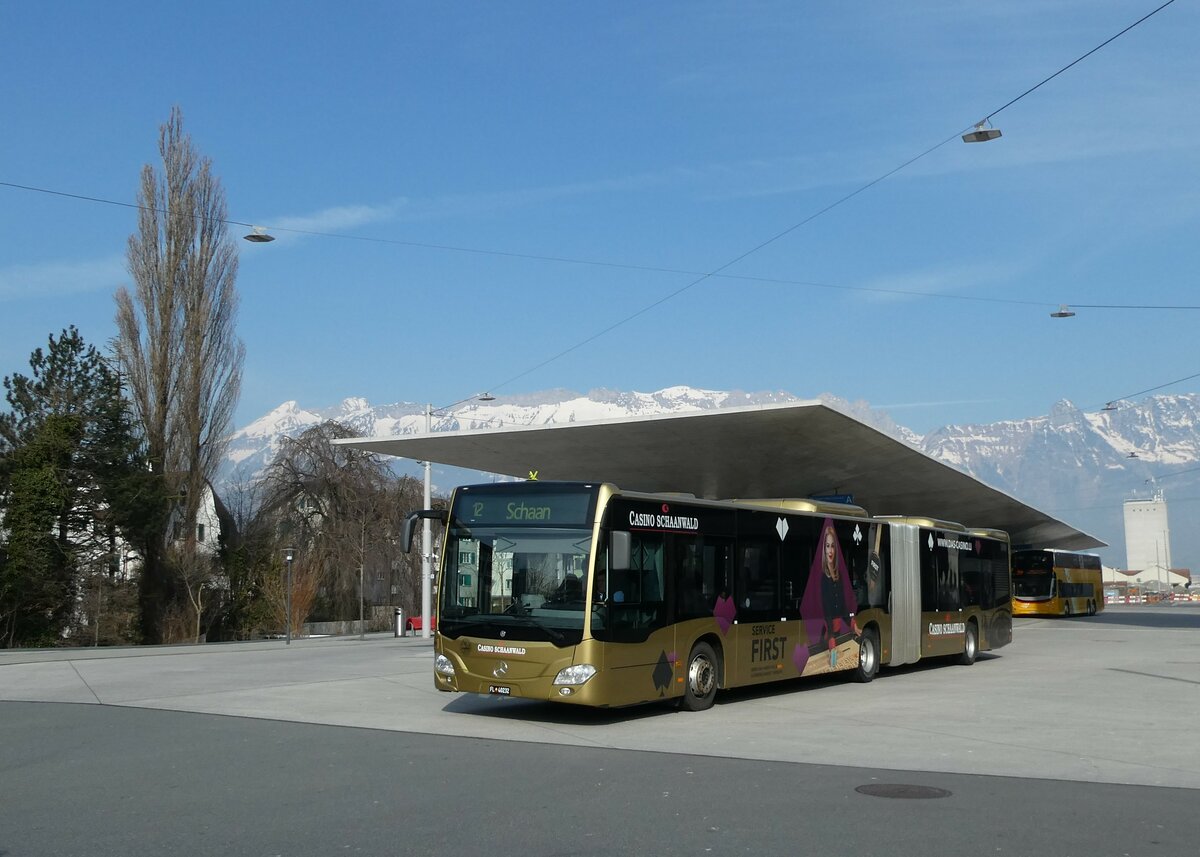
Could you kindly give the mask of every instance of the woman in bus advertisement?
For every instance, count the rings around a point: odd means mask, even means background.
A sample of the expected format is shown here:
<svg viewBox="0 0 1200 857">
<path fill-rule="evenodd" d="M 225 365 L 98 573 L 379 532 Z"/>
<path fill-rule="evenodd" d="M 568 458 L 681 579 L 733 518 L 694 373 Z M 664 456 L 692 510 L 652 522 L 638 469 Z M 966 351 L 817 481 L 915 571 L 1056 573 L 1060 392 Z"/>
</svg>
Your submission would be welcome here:
<svg viewBox="0 0 1200 857">
<path fill-rule="evenodd" d="M 813 563 L 801 602 L 801 616 L 808 642 L 797 646 L 794 657 L 795 665 L 803 676 L 837 669 L 840 656 L 858 657 L 857 644 L 861 633 L 854 616 L 857 603 L 847 565 L 837 538 L 833 519 L 825 518 Z M 842 651 L 846 643 L 852 644 Z"/>
</svg>

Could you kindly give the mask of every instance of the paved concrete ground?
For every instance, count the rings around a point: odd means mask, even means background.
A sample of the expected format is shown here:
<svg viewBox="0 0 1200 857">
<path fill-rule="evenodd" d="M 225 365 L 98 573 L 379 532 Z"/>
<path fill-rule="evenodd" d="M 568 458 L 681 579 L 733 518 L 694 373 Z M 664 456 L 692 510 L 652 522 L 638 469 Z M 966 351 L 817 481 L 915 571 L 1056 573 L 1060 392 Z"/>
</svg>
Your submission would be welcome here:
<svg viewBox="0 0 1200 857">
<path fill-rule="evenodd" d="M 971 667 L 925 666 L 888 672 L 866 687 L 829 679 L 722 695 L 714 710 L 691 715 L 656 706 L 611 713 L 439 693 L 432 689 L 430 642 L 386 637 L 109 651 L 0 652 L 0 856 L 273 855 L 388 854 L 522 855 L 817 854 L 893 857 L 964 854 L 1194 857 L 1198 848 L 1193 822 L 1200 785 L 1200 749 L 1190 736 L 1200 675 L 1200 609 L 1120 608 L 1090 619 L 1018 621 L 1016 643 Z"/>
<path fill-rule="evenodd" d="M 1200 685 L 1200 608 L 1180 607 L 1113 607 L 1098 617 L 1061 620 L 1017 619 L 1013 644 L 966 667 L 930 663 L 885 672 L 869 686 L 821 678 L 722 694 L 713 710 L 693 715 L 653 706 L 608 713 L 518 700 L 443 694 L 432 689 L 430 642 L 419 638 L 344 638 L 126 650 L 0 651 L 0 700 L 80 703 L 202 713 L 437 735 L 894 770 L 975 774 L 1200 789 L 1200 741 L 1195 732 Z"/>
<path fill-rule="evenodd" d="M 71 855 L 90 857 L 277 855 L 316 857 L 345 854 L 558 857 L 565 855 L 826 855 L 862 857 L 928 857 L 932 854 L 1195 857 L 1195 790 L 841 767 L 440 736 L 112 706 L 0 702 L 0 815 L 0 853 L 8 857 Z M 884 786 L 887 794 L 938 794 L 938 799 L 895 799 L 865 795 L 861 789 Z"/>
</svg>

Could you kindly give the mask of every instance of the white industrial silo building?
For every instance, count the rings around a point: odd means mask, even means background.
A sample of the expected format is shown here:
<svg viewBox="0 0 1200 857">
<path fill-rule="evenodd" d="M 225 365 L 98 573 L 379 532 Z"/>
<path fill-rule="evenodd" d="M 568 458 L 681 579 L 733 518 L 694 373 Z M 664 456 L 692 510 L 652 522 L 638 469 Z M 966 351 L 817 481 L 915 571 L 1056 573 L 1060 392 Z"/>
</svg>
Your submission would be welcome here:
<svg viewBox="0 0 1200 857">
<path fill-rule="evenodd" d="M 1133 499 L 1124 501 L 1124 524 L 1127 559 L 1127 569 L 1131 572 L 1140 572 L 1140 576 L 1148 583 L 1157 580 L 1168 586 L 1170 582 L 1171 559 L 1167 503 L 1161 491 L 1156 491 L 1152 499 Z"/>
</svg>

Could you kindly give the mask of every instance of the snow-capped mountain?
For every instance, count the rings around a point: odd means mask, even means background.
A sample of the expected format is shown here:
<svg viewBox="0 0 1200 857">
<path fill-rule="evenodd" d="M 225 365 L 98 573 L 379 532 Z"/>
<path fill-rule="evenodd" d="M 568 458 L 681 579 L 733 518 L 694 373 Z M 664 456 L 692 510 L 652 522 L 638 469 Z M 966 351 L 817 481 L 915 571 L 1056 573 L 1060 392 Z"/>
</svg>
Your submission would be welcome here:
<svg viewBox="0 0 1200 857">
<path fill-rule="evenodd" d="M 924 436 L 918 445 L 923 451 L 1108 542 L 1110 547 L 1100 552 L 1107 565 L 1125 567 L 1123 500 L 1134 498 L 1147 499 L 1157 490 L 1163 490 L 1169 511 L 1170 535 L 1174 565 L 1200 571 L 1200 537 L 1195 504 L 1200 494 L 1200 395 L 1157 395 L 1135 403 L 1118 403 L 1116 410 L 1086 413 L 1067 401 L 1059 401 L 1046 416 L 981 425 L 945 426 Z"/>
<path fill-rule="evenodd" d="M 1110 543 L 1111 547 L 1101 552 L 1107 565 L 1125 566 L 1122 501 L 1162 488 L 1170 509 L 1172 552 L 1178 566 L 1193 565 L 1200 554 L 1200 528 L 1196 528 L 1193 500 L 1200 492 L 1200 395 L 1154 396 L 1136 404 L 1121 403 L 1116 410 L 1087 413 L 1062 400 L 1046 416 L 981 425 L 949 425 L 922 436 L 894 423 L 888 415 L 864 402 L 850 403 L 827 394 L 819 400 Z M 430 422 L 434 431 L 567 423 L 796 401 L 800 398 L 786 392 L 711 391 L 679 386 L 648 393 L 597 389 L 583 395 L 565 389 L 486 401 L 473 400 L 433 411 Z M 348 398 L 335 407 L 309 411 L 289 401 L 233 434 L 218 482 L 225 485 L 255 481 L 279 450 L 281 441 L 325 420 L 336 420 L 369 437 L 425 432 L 425 404 L 403 403 L 373 406 L 364 398 Z M 435 468 L 434 481 L 441 491 L 472 476 L 464 471 Z"/>
<path fill-rule="evenodd" d="M 484 402 L 472 399 L 449 408 L 434 407 L 431 417 L 432 431 L 445 431 L 569 423 L 798 401 L 797 397 L 785 392 L 708 391 L 679 386 L 648 393 L 596 389 L 585 394 L 558 389 Z M 219 484 L 256 479 L 279 451 L 281 439 L 296 436 L 309 427 L 333 419 L 366 436 L 406 435 L 425 432 L 425 404 L 398 403 L 373 407 L 366 399 L 351 397 L 333 407 L 312 411 L 301 408 L 297 401 L 286 402 L 232 435 L 223 467 L 218 478 Z M 885 416 L 873 411 L 864 403 L 851 404 L 826 396 L 822 400 L 898 437 L 913 441 L 917 436 L 898 427 Z"/>
</svg>

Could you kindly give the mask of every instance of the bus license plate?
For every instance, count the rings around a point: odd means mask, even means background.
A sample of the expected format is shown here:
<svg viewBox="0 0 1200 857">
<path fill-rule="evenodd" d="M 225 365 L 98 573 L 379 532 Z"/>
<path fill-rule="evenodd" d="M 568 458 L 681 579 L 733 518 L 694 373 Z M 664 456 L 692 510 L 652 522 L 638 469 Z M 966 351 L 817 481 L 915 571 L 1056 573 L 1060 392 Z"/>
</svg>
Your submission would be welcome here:
<svg viewBox="0 0 1200 857">
<path fill-rule="evenodd" d="M 511 695 L 511 689 L 509 686 L 489 685 L 488 690 L 488 694 Z"/>
</svg>

